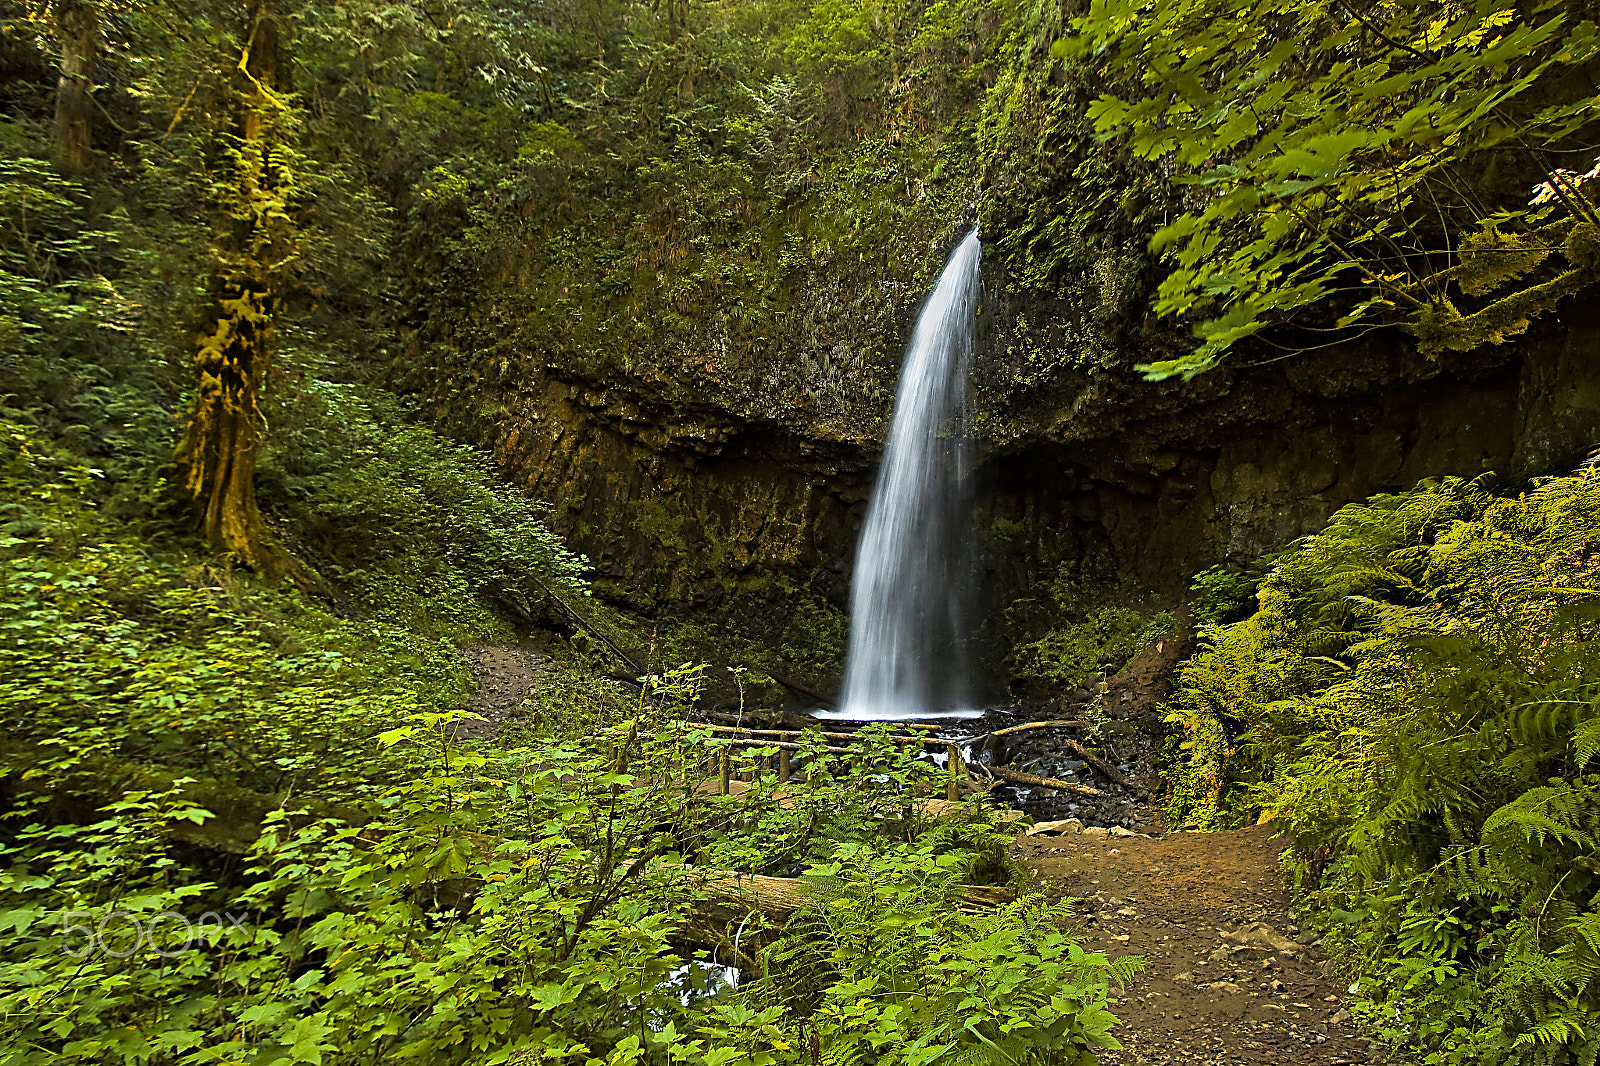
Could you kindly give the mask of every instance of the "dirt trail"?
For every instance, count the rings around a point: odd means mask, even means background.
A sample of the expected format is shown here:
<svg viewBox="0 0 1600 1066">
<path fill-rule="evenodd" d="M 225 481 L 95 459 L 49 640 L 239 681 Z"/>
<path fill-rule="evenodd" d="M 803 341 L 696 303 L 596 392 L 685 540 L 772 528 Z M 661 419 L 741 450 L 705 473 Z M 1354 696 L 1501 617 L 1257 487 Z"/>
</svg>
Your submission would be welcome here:
<svg viewBox="0 0 1600 1066">
<path fill-rule="evenodd" d="M 1101 1056 L 1103 1066 L 1203 1064 L 1207 1066 L 1377 1063 L 1382 1058 L 1350 1024 L 1342 987 L 1324 975 L 1313 937 L 1298 934 L 1288 893 L 1279 887 L 1276 864 L 1283 845 L 1266 826 L 1221 833 L 1179 833 L 1153 838 L 1076 834 L 1019 838 L 1014 851 L 1038 876 L 1047 894 L 1080 899 L 1073 910 L 1086 924 L 1091 945 L 1113 957 L 1141 954 L 1147 962 L 1113 1010 L 1123 1022 L 1113 1031 L 1125 1049 Z"/>
<path fill-rule="evenodd" d="M 1335 1066 L 1381 1062 L 1381 1055 L 1351 1027 L 1342 988 L 1322 973 L 1320 954 L 1311 935 L 1299 935 L 1289 897 L 1278 884 L 1277 861 L 1284 845 L 1266 826 L 1220 834 L 1109 835 L 1106 828 L 1049 836 L 1024 836 L 1013 846 L 1017 856 L 1037 874 L 1044 892 L 1078 899 L 1073 911 L 1088 930 L 1088 945 L 1113 957 L 1143 955 L 1147 966 L 1122 994 L 1114 1010 L 1122 1023 L 1114 1031 L 1124 1050 L 1101 1055 L 1102 1066 Z M 527 647 L 479 647 L 464 650 L 479 686 L 469 708 L 484 716 L 484 721 L 463 723 L 460 736 L 491 737 L 536 689 L 552 664 L 538 651 Z M 1067 804 L 1056 816 L 1069 813 L 1118 826 L 1108 832 L 1127 834 L 1122 825 L 1156 826 L 1161 812 L 1108 790 L 1107 803 L 1115 810 L 1069 803 L 1046 793 L 1031 798 L 1040 806 Z M 1151 778 L 1148 744 L 1128 749 L 1136 776 Z M 743 782 L 730 782 L 730 791 L 746 788 Z"/>
<path fill-rule="evenodd" d="M 469 661 L 477 688 L 466 709 L 480 715 L 483 719 L 458 723 L 454 736 L 457 741 L 492 737 L 498 734 L 501 724 L 507 717 L 517 713 L 552 667 L 546 655 L 530 647 L 500 646 L 480 646 L 462 649 L 461 655 Z"/>
</svg>

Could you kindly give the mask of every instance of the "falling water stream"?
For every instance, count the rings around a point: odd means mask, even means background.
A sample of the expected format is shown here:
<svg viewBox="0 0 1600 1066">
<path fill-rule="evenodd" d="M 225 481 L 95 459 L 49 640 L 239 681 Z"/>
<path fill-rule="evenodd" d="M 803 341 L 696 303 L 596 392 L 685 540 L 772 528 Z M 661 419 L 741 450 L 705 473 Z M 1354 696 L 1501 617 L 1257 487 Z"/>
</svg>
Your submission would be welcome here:
<svg viewBox="0 0 1600 1066">
<path fill-rule="evenodd" d="M 972 508 L 969 374 L 979 296 L 980 243 L 975 229 L 955 249 L 920 315 L 904 361 L 889 436 L 859 543 L 852 592 L 852 623 L 843 691 L 838 718 L 892 720 L 959 712 L 970 706 L 965 636 L 968 611 Z"/>
</svg>

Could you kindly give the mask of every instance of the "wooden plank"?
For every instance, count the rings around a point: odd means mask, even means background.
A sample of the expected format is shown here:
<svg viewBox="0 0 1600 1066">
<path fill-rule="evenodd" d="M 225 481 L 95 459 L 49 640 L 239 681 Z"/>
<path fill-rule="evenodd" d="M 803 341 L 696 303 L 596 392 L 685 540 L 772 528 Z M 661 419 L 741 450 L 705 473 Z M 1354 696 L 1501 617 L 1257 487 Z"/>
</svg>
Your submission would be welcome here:
<svg viewBox="0 0 1600 1066">
<path fill-rule="evenodd" d="M 851 741 L 859 739 L 859 734 L 812 731 L 764 729 L 736 727 L 697 723 L 687 723 L 691 728 L 702 729 L 715 733 L 757 737 L 800 738 L 807 732 L 812 732 L 826 740 L 841 741 Z M 901 744 L 918 743 L 925 745 L 941 745 L 948 742 L 937 738 L 909 736 L 891 736 L 885 739 Z"/>
</svg>

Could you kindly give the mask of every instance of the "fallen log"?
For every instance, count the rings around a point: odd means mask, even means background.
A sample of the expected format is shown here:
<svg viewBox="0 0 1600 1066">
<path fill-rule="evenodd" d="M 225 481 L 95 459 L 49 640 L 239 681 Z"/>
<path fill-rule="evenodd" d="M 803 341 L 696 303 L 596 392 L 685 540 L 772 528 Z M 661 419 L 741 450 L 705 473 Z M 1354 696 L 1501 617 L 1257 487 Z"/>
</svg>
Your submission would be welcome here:
<svg viewBox="0 0 1600 1066">
<path fill-rule="evenodd" d="M 1077 755 L 1097 772 L 1114 783 L 1142 794 L 1146 791 L 1102 759 L 1074 740 L 1068 739 L 1063 743 L 1067 749 Z"/>
<path fill-rule="evenodd" d="M 1144 795 L 1149 791 L 1127 777 L 1078 741 L 1068 738 L 1062 742 L 1063 747 L 1072 752 L 1109 781 Z M 1073 720 L 1050 720 L 1045 721 L 1025 723 L 994 731 L 981 738 L 986 743 L 994 739 L 1026 731 L 1050 728 L 1090 728 L 1090 723 Z"/>
<path fill-rule="evenodd" d="M 802 878 L 783 878 L 719 871 L 687 870 L 700 896 L 690 907 L 687 920 L 673 939 L 686 946 L 712 950 L 717 959 L 745 968 L 757 969 L 760 949 L 775 940 L 796 912 L 819 901 L 812 887 Z M 961 886 L 957 909 L 968 914 L 980 914 L 1015 898 L 1008 889 L 988 886 Z"/>
<path fill-rule="evenodd" d="M 794 679 L 782 674 L 769 670 L 764 672 L 780 685 L 792 691 L 829 706 L 837 706 L 837 700 L 813 689 Z"/>
<path fill-rule="evenodd" d="M 585 617 L 547 586 L 540 583 L 543 590 L 572 617 L 581 628 L 604 644 L 609 650 L 629 668 L 633 675 L 642 675 L 645 671 L 607 635 L 599 629 L 597 625 Z M 638 685 L 639 681 L 636 676 L 616 678 Z"/>
<path fill-rule="evenodd" d="M 720 908 L 730 908 L 744 918 L 757 913 L 780 924 L 787 921 L 798 910 L 817 901 L 804 878 L 784 878 L 732 872 L 687 868 L 695 885 L 704 895 L 707 917 Z M 1010 900 L 1014 894 L 1002 887 L 962 885 L 960 889 L 961 901 L 958 906 L 961 910 L 976 913 Z"/>
<path fill-rule="evenodd" d="M 235 856 L 250 852 L 269 814 L 286 807 L 296 812 L 290 822 L 296 826 L 318 818 L 336 818 L 358 828 L 372 821 L 371 815 L 360 808 L 310 796 L 262 793 L 211 779 L 178 780 L 189 775 L 109 756 L 89 757 L 59 775 L 34 772 L 60 756 L 58 752 L 22 741 L 0 741 L 0 795 L 43 794 L 47 799 L 47 817 L 88 824 L 102 817 L 98 810 L 133 790 L 161 794 L 175 789 L 185 803 L 211 811 L 212 817 L 197 824 L 184 818 L 167 823 L 167 833 L 182 842 Z"/>
<path fill-rule="evenodd" d="M 1102 798 L 1106 794 L 1092 787 L 1051 778 L 1046 778 L 1001 766 L 990 766 L 986 769 L 994 776 L 1008 782 L 1036 788 L 1049 788 L 1093 798 Z"/>
<path fill-rule="evenodd" d="M 1025 723 L 996 730 L 986 735 L 987 738 L 1001 737 L 1032 730 L 1050 728 L 1079 728 L 1086 729 L 1090 728 L 1090 723 L 1074 720 L 1050 720 Z"/>
</svg>

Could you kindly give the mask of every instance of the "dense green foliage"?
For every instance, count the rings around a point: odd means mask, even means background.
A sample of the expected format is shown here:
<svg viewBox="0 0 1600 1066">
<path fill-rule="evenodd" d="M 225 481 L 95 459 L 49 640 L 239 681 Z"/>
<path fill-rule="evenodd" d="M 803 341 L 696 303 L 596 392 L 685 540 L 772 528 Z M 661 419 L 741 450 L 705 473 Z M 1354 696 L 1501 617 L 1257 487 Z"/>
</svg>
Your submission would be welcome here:
<svg viewBox="0 0 1600 1066">
<path fill-rule="evenodd" d="M 1293 350 L 1351 338 L 1379 323 L 1401 322 L 1417 335 L 1425 354 L 1502 342 L 1570 293 L 1593 282 L 1597 216 L 1584 185 L 1591 158 L 1583 155 L 1596 104 L 1592 73 L 1599 40 L 1594 23 L 1551 1 L 1517 5 L 1276 0 L 1096 0 L 1057 49 L 1103 67 L 1126 91 L 1102 95 L 1089 112 L 1104 137 L 1125 139 L 1133 153 L 1171 168 L 1174 181 L 1189 187 L 1183 212 L 1156 231 L 1151 247 L 1166 254 L 1168 269 L 1153 307 L 1161 315 L 1193 317 L 1200 346 L 1190 354 L 1145 366 L 1150 377 L 1201 373 L 1233 345 L 1274 325 L 1298 320 L 1304 328 L 1277 332 L 1276 346 Z"/>
<path fill-rule="evenodd" d="M 1170 718 L 1182 733 L 1174 802 L 1177 815 L 1197 824 L 1227 824 L 1259 811 L 1295 834 L 1288 865 L 1305 887 L 1329 942 L 1355 976 L 1373 1026 L 1434 1062 L 1589 1063 L 1600 1051 L 1597 998 L 1600 797 L 1591 765 L 1600 741 L 1600 470 L 1593 462 L 1574 475 L 1545 481 L 1524 495 L 1499 499 L 1471 481 L 1446 480 L 1342 509 L 1324 530 L 1282 555 L 1259 587 L 1259 610 L 1242 621 L 1202 629 L 1204 647 L 1185 668 Z"/>
<path fill-rule="evenodd" d="M 414 270 L 400 287 L 425 357 L 415 364 L 415 381 L 438 395 L 440 414 L 474 424 L 436 391 L 464 380 L 491 382 L 521 371 L 590 382 L 639 378 L 674 396 L 768 418 L 840 416 L 860 405 L 879 407 L 887 383 L 880 371 L 899 343 L 895 302 L 840 290 L 846 277 L 880 288 L 885 273 L 899 286 L 936 268 L 935 242 L 949 239 L 970 203 L 971 101 L 983 48 L 969 21 L 990 21 L 984 5 L 748 2 L 731 5 L 657 5 L 609 0 L 596 7 L 535 20 L 497 46 L 538 63 L 537 75 L 491 89 L 447 69 L 443 89 L 391 74 L 362 132 L 409 187 L 397 201 L 400 246 Z M 841 329 L 849 350 L 814 350 L 799 360 L 786 344 L 811 348 L 799 319 L 821 301 L 862 328 Z M 395 61 L 430 73 L 453 46 L 418 36 L 396 38 L 410 51 Z M 500 320 L 512 323 L 512 337 L 495 336 Z"/>
<path fill-rule="evenodd" d="M 512 638 L 583 603 L 580 565 L 544 527 L 540 510 L 494 478 L 485 458 L 409 421 L 396 397 L 359 380 L 365 367 L 314 305 L 291 315 L 281 335 L 259 490 L 281 536 L 322 574 L 331 600 L 266 587 L 192 541 L 164 482 L 184 379 L 167 343 L 182 327 L 183 303 L 158 286 L 187 265 L 130 216 L 96 214 L 98 190 L 48 171 L 41 142 L 18 133 L 6 227 L 17 284 L 43 295 L 17 303 L 0 453 L 0 574 L 4 577 L 0 856 L 0 1039 L 17 1062 L 342 1062 L 394 1056 L 434 1061 L 708 1062 L 1023 1061 L 1077 1066 L 1108 1039 L 1107 982 L 1128 972 L 1081 950 L 1034 900 L 986 917 L 951 907 L 958 881 L 1010 878 L 1001 835 L 981 810 L 930 825 L 909 802 L 934 771 L 877 741 L 870 775 L 812 745 L 805 787 L 782 802 L 768 774 L 740 802 L 696 793 L 698 756 L 717 743 L 680 723 L 694 678 L 665 679 L 657 700 L 625 701 L 577 656 L 494 744 L 456 743 L 470 681 L 458 644 Z M 691 933 L 706 871 L 809 872 L 829 933 L 797 926 L 772 972 L 735 927 Z M 696 964 L 710 935 L 747 973 L 736 991 Z M 118 305 L 73 296 L 82 288 L 140 299 Z M 124 262 L 112 253 L 135 244 L 149 256 Z"/>
<path fill-rule="evenodd" d="M 1042 692 L 1057 692 L 1091 684 L 1119 672 L 1135 655 L 1173 630 L 1174 615 L 1158 607 L 1154 597 L 1089 558 L 1059 564 L 1053 578 L 1007 606 L 1005 614 L 1005 638 L 1009 653 L 1008 665 L 1015 684 Z"/>
<path fill-rule="evenodd" d="M 844 758 L 807 739 L 804 782 L 783 787 L 761 766 L 737 801 L 703 787 L 725 739 L 683 721 L 713 676 L 750 699 L 776 699 L 780 669 L 821 687 L 838 664 L 844 618 L 813 594 L 827 579 L 729 564 L 716 616 L 637 623 L 616 606 L 660 607 L 624 570 L 591 584 L 551 529 L 610 488 L 570 482 L 548 511 L 497 481 L 490 459 L 429 425 L 510 450 L 520 429 L 582 409 L 548 437 L 605 424 L 645 451 L 716 459 L 730 438 L 803 432 L 816 471 L 877 434 L 905 321 L 954 236 L 981 218 L 1000 304 L 977 385 L 1000 437 L 998 406 L 1121 372 L 1139 351 L 1154 375 L 1197 372 L 1249 337 L 1297 350 L 1399 321 L 1432 353 L 1503 340 L 1594 276 L 1597 221 L 1575 151 L 1592 103 L 1593 29 L 1550 6 L 1096 0 L 1081 18 L 1031 0 L 496 3 L 420 0 L 0 3 L 0 902 L 0 1042 L 17 1062 L 340 1063 L 357 1061 L 647 1063 L 1087 1063 L 1108 1040 L 1107 989 L 1129 972 L 1081 949 L 1037 898 L 982 915 L 963 910 L 960 883 L 1013 881 L 1006 839 L 981 805 L 933 822 L 916 802 L 939 782 L 879 733 Z M 1292 862 L 1384 1033 L 1439 1061 L 1594 1062 L 1597 1018 L 1595 624 L 1596 472 L 1591 468 L 1509 501 L 1453 481 L 1343 511 L 1327 532 L 1251 569 L 1200 574 L 1193 590 L 1206 639 L 1172 708 L 1181 736 L 1174 809 L 1198 825 L 1269 813 L 1296 831 Z M 256 486 L 272 532 L 314 572 L 317 595 L 267 586 L 191 536 L 172 461 L 222 282 L 253 271 L 272 282 Z M 1008 608 L 1002 634 L 1016 679 L 1051 696 L 1122 667 L 1173 624 L 1156 600 L 1081 559 Z M 534 636 L 555 660 L 535 699 L 492 729 L 461 714 L 471 681 L 459 647 Z M 84 11 L 99 19 L 87 162 L 63 158 L 53 104 Z M 805 877 L 804 905 L 785 930 L 710 907 L 727 872 Z M 632 696 L 596 676 L 616 666 L 596 630 L 657 665 L 713 656 L 749 671 L 674 670 Z M 241 94 L 267 18 L 277 24 L 274 88 Z M 626 520 L 685 556 L 678 515 L 639 507 Z M 1201 349 L 1186 356 L 1142 312 L 1200 321 Z M 737 989 L 720 982 L 712 960 L 743 969 Z"/>
<path fill-rule="evenodd" d="M 1107 983 L 1129 972 L 1082 951 L 1035 899 L 983 917 L 951 906 L 959 883 L 1012 878 L 1003 835 L 980 808 L 931 823 L 911 800 L 939 786 L 936 769 L 874 736 L 850 759 L 830 754 L 819 736 L 802 753 L 807 779 L 781 796 L 769 771 L 738 799 L 700 791 L 705 756 L 726 742 L 681 722 L 699 672 L 680 671 L 633 700 L 573 662 L 495 742 L 460 744 L 469 679 L 456 642 L 513 636 L 512 622 L 537 620 L 544 590 L 581 595 L 575 568 L 520 497 L 495 483 L 479 459 L 423 430 L 392 422 L 382 394 L 318 386 L 296 401 L 266 468 L 289 542 L 311 548 L 342 594 L 339 611 L 223 567 L 154 519 L 117 518 L 125 492 L 31 426 L 5 424 L 0 569 L 4 576 L 0 856 L 0 1038 L 17 1062 L 330 1063 L 367 1060 L 778 1063 L 827 1062 L 1023 1061 L 1077 1066 L 1108 1039 Z M 829 933 L 804 923 L 785 936 L 774 966 L 735 929 L 703 924 L 706 872 L 806 873 Z M 710 938 L 747 973 L 736 991 L 696 964 Z"/>
<path fill-rule="evenodd" d="M 1011 905 L 977 921 L 959 917 L 953 900 L 926 882 L 927 861 L 911 853 L 887 862 L 857 848 L 845 848 L 818 875 L 833 879 L 816 907 L 791 919 L 790 931 L 771 951 L 773 975 L 757 993 L 757 1006 L 767 995 L 818 1021 L 818 1032 L 834 1052 L 828 1061 L 896 1064 L 932 1061 L 955 1052 L 956 1061 L 1090 1063 L 1094 1059 L 1085 1048 L 1110 1045 L 1104 1026 L 1112 1021 L 1094 978 L 1106 973 L 1119 980 L 1134 972 L 1138 960 L 1128 957 L 1108 966 L 1101 957 L 1089 956 L 1057 927 L 1067 912 L 1029 902 Z M 906 1046 L 902 1032 L 918 1032 L 920 1046 Z M 919 885 L 921 892 L 907 893 L 906 884 Z"/>
<path fill-rule="evenodd" d="M 983 97 L 978 136 L 979 161 L 984 178 L 981 203 L 986 261 L 1003 284 L 994 294 L 1006 312 L 996 317 L 993 336 L 977 377 L 988 434 L 1004 434 L 1004 417 L 1066 380 L 1083 379 L 1132 365 L 1131 351 L 1160 352 L 1184 344 L 1182 336 L 1165 337 L 1140 320 L 1156 280 L 1147 241 L 1174 203 L 1163 169 L 1099 139 L 1087 109 L 1108 84 L 1101 71 L 1052 47 L 1072 32 L 1068 11 L 1057 3 L 1017 3 L 995 36 L 994 84 Z"/>
<path fill-rule="evenodd" d="M 636 711 L 634 718 L 589 733 L 598 744 L 483 752 L 457 748 L 447 738 L 460 714 L 419 713 L 381 738 L 407 761 L 413 777 L 384 793 L 365 826 L 272 813 L 240 869 L 197 869 L 171 838 L 172 825 L 211 817 L 174 790 L 128 793 L 88 826 L 24 825 L 11 846 L 3 885 L 10 938 L 0 970 L 3 1032 L 22 1062 L 339 1062 L 414 1056 L 431 1062 L 492 1061 L 760 1063 L 831 1061 L 931 1062 L 947 1054 L 969 1060 L 1078 1064 L 1089 1047 L 1106 1046 L 1105 978 L 1128 972 L 1084 952 L 1057 930 L 1059 917 L 1027 903 L 986 919 L 970 919 L 948 905 L 964 857 L 926 844 L 851 844 L 813 874 L 832 933 L 788 941 L 790 974 L 802 949 L 831 962 L 839 971 L 794 990 L 781 981 L 718 991 L 707 972 L 684 966 L 675 938 L 700 894 L 701 875 L 679 859 L 684 842 L 739 819 L 738 801 L 687 803 L 688 777 L 630 773 L 629 758 L 660 766 L 698 738 Z M 190 931 L 184 917 L 204 908 L 234 916 Z M 911 930 L 937 951 L 904 954 Z M 999 948 L 1011 956 L 996 968 L 987 956 Z"/>
<path fill-rule="evenodd" d="M 1 236 L 10 287 L 31 296 L 10 302 L 0 449 L 0 678 L 0 813 L 0 1041 L 17 1062 L 330 1063 L 396 1056 L 432 1061 L 725 1062 L 900 1061 L 1026 1061 L 1077 1066 L 1106 1038 L 1108 979 L 1127 972 L 1079 949 L 1034 901 L 982 918 L 949 906 L 959 879 L 1006 880 L 1005 836 L 980 812 L 929 825 L 908 802 L 933 770 L 873 748 L 881 772 L 862 775 L 814 744 L 805 789 L 781 803 L 769 774 L 740 802 L 695 794 L 694 753 L 717 745 L 680 724 L 688 680 L 664 681 L 659 701 L 627 702 L 575 657 L 499 742 L 468 748 L 453 742 L 471 682 L 458 644 L 511 639 L 583 602 L 580 565 L 543 526 L 541 510 L 495 479 L 485 458 L 409 421 L 395 397 L 360 380 L 367 365 L 314 304 L 291 313 L 281 335 L 259 489 L 283 539 L 321 572 L 331 600 L 266 587 L 192 541 L 165 483 L 184 378 L 170 343 L 187 321 L 182 291 L 162 291 L 191 266 L 146 213 L 101 210 L 111 189 L 52 174 L 40 139 L 13 125 Z M 703 955 L 706 932 L 684 940 L 707 869 L 811 874 L 831 932 L 786 939 L 787 980 L 726 929 L 721 949 L 750 972 L 737 992 L 684 960 Z"/>
</svg>

